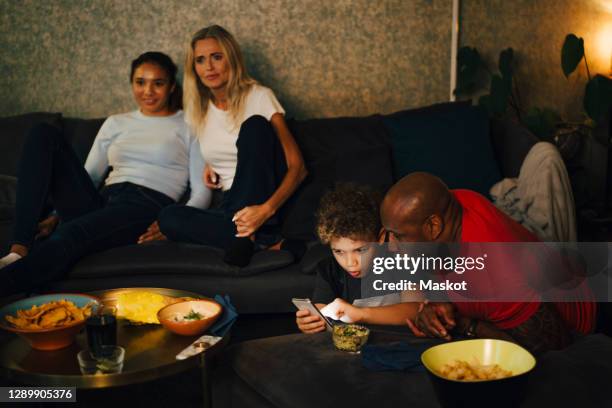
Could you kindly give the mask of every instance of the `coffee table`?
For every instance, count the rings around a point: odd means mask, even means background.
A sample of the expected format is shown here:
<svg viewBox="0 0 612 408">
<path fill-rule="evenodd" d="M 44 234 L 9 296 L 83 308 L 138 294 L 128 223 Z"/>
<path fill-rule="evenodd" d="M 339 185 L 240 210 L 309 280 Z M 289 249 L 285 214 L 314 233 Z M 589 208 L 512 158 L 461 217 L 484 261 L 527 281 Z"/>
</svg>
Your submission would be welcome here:
<svg viewBox="0 0 612 408">
<path fill-rule="evenodd" d="M 196 356 L 183 360 L 176 360 L 175 356 L 196 340 L 200 336 L 179 336 L 167 330 L 162 325 L 130 325 L 119 321 L 118 328 L 117 343 L 126 349 L 123 372 L 115 374 L 93 375 L 81 375 L 77 357 L 78 352 L 88 347 L 85 330 L 78 334 L 75 343 L 66 348 L 54 351 L 39 351 L 31 349 L 23 339 L 13 334 L 0 337 L 0 376 L 10 381 L 34 386 L 75 387 L 82 389 L 95 389 L 130 385 L 159 379 L 174 375 L 196 367 L 201 367 L 204 406 L 209 407 L 211 403 L 209 364 L 209 360 L 219 353 L 229 341 L 229 335 L 225 337 L 210 348 Z M 203 297 L 198 294 L 180 290 L 156 288 L 127 288 L 93 292 L 92 294 L 102 299 L 106 305 L 111 303 L 118 292 L 128 290 L 144 290 L 174 297 Z"/>
</svg>

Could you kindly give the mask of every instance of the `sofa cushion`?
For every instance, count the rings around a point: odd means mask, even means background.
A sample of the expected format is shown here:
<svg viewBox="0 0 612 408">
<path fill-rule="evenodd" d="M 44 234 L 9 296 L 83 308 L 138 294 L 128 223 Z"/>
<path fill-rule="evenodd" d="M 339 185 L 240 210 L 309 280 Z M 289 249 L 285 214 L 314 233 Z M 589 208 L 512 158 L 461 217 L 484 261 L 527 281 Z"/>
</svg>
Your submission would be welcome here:
<svg viewBox="0 0 612 408">
<path fill-rule="evenodd" d="M 379 115 L 361 118 L 348 118 L 316 119 L 301 121 L 290 120 L 289 125 L 302 152 L 309 175 L 302 185 L 286 205 L 282 235 L 288 238 L 308 240 L 315 239 L 315 216 L 321 196 L 337 182 L 350 182 L 369 185 L 385 191 L 393 183 L 393 176 L 389 138 Z"/>
<path fill-rule="evenodd" d="M 333 256 L 329 246 L 318 243 L 314 243 L 316 244 L 310 246 L 300 261 L 300 267 L 302 272 L 308 274 L 312 274 L 316 273 L 316 267 L 323 259 L 329 258 Z"/>
<path fill-rule="evenodd" d="M 426 171 L 439 177 L 451 188 L 464 188 L 474 190 L 488 197 L 489 188 L 502 178 L 492 149 L 489 132 L 489 121 L 485 110 L 465 103 L 446 103 L 423 108 L 403 111 L 386 116 L 383 120 L 391 135 L 395 175 L 397 179 L 416 171 Z"/>
<path fill-rule="evenodd" d="M 211 297 L 217 294 L 228 294 L 240 314 L 295 313 L 295 307 L 290 300 L 294 297 L 310 297 L 314 287 L 314 276 L 303 274 L 297 265 L 292 265 L 280 269 L 270 270 L 260 274 L 243 276 L 235 275 L 208 275 L 203 272 L 199 275 L 185 272 L 181 264 L 175 260 L 174 267 L 165 261 L 165 272 L 154 267 L 149 270 L 150 274 L 146 274 L 144 269 L 139 267 L 137 273 L 132 273 L 132 261 L 120 273 L 103 276 L 78 275 L 83 269 L 96 264 L 87 262 L 90 258 L 86 258 L 76 266 L 82 270 L 76 274 L 72 273 L 64 279 L 50 283 L 47 289 L 56 292 L 86 292 L 105 289 L 133 287 L 156 287 L 186 290 Z M 106 251 L 106 257 L 113 257 L 113 251 Z M 114 271 L 119 269 L 121 264 L 117 264 Z M 116 261 L 122 262 L 122 258 Z"/>
<path fill-rule="evenodd" d="M 51 124 L 60 129 L 62 128 L 60 113 L 30 113 L 16 116 L 0 118 L 0 152 L 2 152 L 2 160 L 0 160 L 0 174 L 15 176 L 17 173 L 17 167 L 24 141 L 27 134 L 33 125 L 43 122 Z"/>
<path fill-rule="evenodd" d="M 95 138 L 100 128 L 105 120 L 105 118 L 91 119 L 67 118 L 63 118 L 64 130 L 64 134 L 68 141 L 70 142 L 81 162 L 84 163 Z"/>
<path fill-rule="evenodd" d="M 133 245 L 116 248 L 88 256 L 79 261 L 70 273 L 70 278 L 108 277 L 125 275 L 127 270 L 132 275 L 173 274 L 179 272 L 184 275 L 207 276 L 248 276 L 285 267 L 293 263 L 293 256 L 288 251 L 265 251 L 257 252 L 253 257 L 250 264 L 243 268 L 229 265 L 223 262 L 224 253 L 220 249 L 198 245 L 169 242 L 153 242 L 142 245 Z"/>
</svg>

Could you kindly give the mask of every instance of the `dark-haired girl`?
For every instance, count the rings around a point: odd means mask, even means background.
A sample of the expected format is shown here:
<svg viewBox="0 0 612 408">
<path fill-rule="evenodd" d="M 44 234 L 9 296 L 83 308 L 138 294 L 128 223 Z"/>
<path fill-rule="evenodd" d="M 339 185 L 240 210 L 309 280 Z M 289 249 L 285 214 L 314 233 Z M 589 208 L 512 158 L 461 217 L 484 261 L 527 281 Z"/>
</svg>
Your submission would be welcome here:
<svg viewBox="0 0 612 408">
<path fill-rule="evenodd" d="M 134 98 L 140 109 L 130 112 L 111 116 L 105 121 L 95 139 L 84 167 L 58 129 L 45 124 L 35 126 L 26 139 L 19 166 L 14 236 L 9 254 L 0 260 L 0 296 L 29 290 L 38 285 L 60 277 L 67 268 L 82 257 L 88 254 L 136 242 L 141 234 L 154 222 L 160 209 L 177 201 L 190 183 L 192 192 L 188 205 L 203 208 L 207 206 L 211 196 L 200 180 L 204 165 L 197 141 L 191 137 L 180 110 L 180 89 L 176 81 L 176 66 L 167 55 L 157 52 L 147 52 L 132 62 L 130 80 Z M 50 200 L 55 211 L 41 222 L 46 205 Z"/>
</svg>

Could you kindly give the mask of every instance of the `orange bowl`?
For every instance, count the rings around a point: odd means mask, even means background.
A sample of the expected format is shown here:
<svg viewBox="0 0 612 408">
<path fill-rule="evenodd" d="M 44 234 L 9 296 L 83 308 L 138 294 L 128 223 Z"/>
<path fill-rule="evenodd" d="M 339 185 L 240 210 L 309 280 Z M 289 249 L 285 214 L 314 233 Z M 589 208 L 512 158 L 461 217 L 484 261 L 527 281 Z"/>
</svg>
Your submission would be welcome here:
<svg viewBox="0 0 612 408">
<path fill-rule="evenodd" d="M 202 334 L 218 319 L 222 312 L 222 306 L 213 300 L 203 299 L 180 302 L 172 304 L 160 309 L 157 315 L 158 319 L 163 326 L 169 330 L 179 335 L 190 336 Z M 192 315 L 193 319 L 184 319 Z"/>
<path fill-rule="evenodd" d="M 30 308 L 35 305 L 39 306 L 52 301 L 58 301 L 64 299 L 72 302 L 78 307 L 83 307 L 90 303 L 100 304 L 99 299 L 90 295 L 80 294 L 59 293 L 38 296 L 22 299 L 5 306 L 0 309 L 0 328 L 17 334 L 26 340 L 30 346 L 34 349 L 46 351 L 60 349 L 68 346 L 74 342 L 76 336 L 82 329 L 85 325 L 85 320 L 77 321 L 62 326 L 42 329 L 20 329 L 13 326 L 6 320 L 5 316 L 10 315 L 15 316 L 18 310 L 25 310 Z"/>
</svg>

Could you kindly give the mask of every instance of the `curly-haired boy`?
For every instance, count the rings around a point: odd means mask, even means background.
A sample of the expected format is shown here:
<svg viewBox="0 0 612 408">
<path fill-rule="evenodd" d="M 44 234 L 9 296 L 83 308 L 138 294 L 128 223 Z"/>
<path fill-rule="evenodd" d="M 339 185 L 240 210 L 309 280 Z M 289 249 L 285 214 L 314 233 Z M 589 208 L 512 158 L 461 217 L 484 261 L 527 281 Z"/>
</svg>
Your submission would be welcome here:
<svg viewBox="0 0 612 408">
<path fill-rule="evenodd" d="M 413 317 L 416 312 L 414 303 L 399 303 L 400 296 L 385 296 L 379 306 L 359 307 L 352 304 L 361 298 L 361 278 L 366 271 L 367 264 L 374 253 L 381 231 L 379 212 L 382 195 L 366 187 L 344 184 L 325 194 L 321 201 L 317 216 L 317 232 L 321 241 L 330 246 L 333 257 L 321 261 L 317 266 L 317 276 L 312 301 L 319 310 L 334 301 L 337 318 L 358 323 L 393 325 L 404 325 L 407 319 Z M 315 333 L 325 330 L 325 323 L 320 317 L 312 314 L 307 310 L 299 310 L 296 314 L 296 324 L 303 333 Z M 397 304 L 389 304 L 390 301 Z"/>
</svg>

